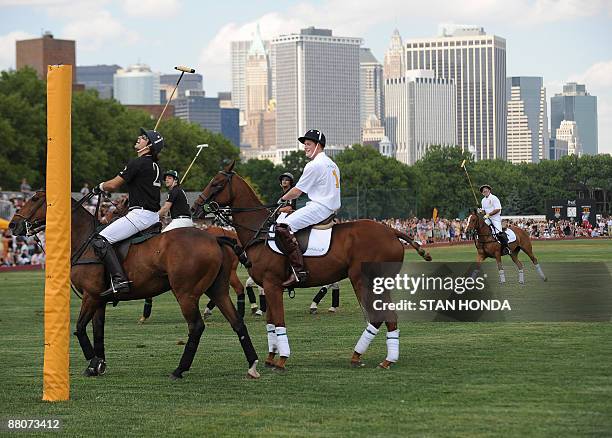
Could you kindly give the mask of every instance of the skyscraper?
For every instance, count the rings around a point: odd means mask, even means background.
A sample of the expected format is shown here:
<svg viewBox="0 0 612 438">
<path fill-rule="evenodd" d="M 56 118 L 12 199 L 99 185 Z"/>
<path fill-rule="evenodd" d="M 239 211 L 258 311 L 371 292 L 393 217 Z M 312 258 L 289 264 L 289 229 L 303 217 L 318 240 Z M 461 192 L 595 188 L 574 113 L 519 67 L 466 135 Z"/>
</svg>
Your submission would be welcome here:
<svg viewBox="0 0 612 438">
<path fill-rule="evenodd" d="M 257 31 L 246 58 L 245 75 L 246 106 L 247 120 L 249 116 L 249 113 L 265 111 L 268 105 L 270 97 L 269 88 L 270 78 L 268 56 L 259 32 L 259 26 L 257 26 Z"/>
<path fill-rule="evenodd" d="M 328 145 L 342 147 L 360 142 L 360 122 L 359 49 L 362 42 L 360 38 L 333 36 L 331 30 L 310 28 L 301 30 L 300 34 L 282 35 L 272 41 L 273 52 L 276 58 L 276 90 L 277 114 L 276 127 L 277 147 L 298 147 L 297 138 L 309 129 L 320 129 L 326 136 Z"/>
<path fill-rule="evenodd" d="M 404 49 L 401 37 L 398 30 L 396 28 L 392 34 L 390 46 L 385 53 L 384 60 L 384 79 L 401 77 L 405 74 L 406 66 L 404 61 L 405 57 Z"/>
<path fill-rule="evenodd" d="M 181 80 L 173 98 L 185 96 L 185 92 L 188 90 L 202 91 L 203 87 L 203 76 L 200 74 L 195 73 L 195 74 L 186 73 Z M 167 98 L 170 98 L 170 95 L 176 84 L 181 74 L 162 74 L 160 77 L 160 85 L 166 85 L 170 91 L 167 95 Z"/>
<path fill-rule="evenodd" d="M 597 99 L 598 98 L 587 93 L 585 84 L 571 83 L 564 84 L 562 93 L 554 95 L 551 99 L 551 134 L 556 136 L 556 130 L 560 127 L 562 120 L 575 121 L 576 123 L 582 145 L 582 153 L 590 155 L 594 155 L 598 153 Z"/>
<path fill-rule="evenodd" d="M 152 72 L 149 66 L 142 64 L 136 64 L 124 69 L 120 69 L 113 75 L 114 85 L 114 98 L 123 104 L 128 105 L 160 105 L 160 73 Z"/>
<path fill-rule="evenodd" d="M 113 97 L 113 76 L 121 67 L 117 65 L 97 65 L 93 66 L 78 66 L 76 69 L 77 83 L 84 85 L 86 89 L 94 89 L 98 91 L 99 97 L 109 99 Z"/>
<path fill-rule="evenodd" d="M 246 75 L 247 57 L 254 42 L 252 39 L 245 41 L 231 41 L 231 48 L 232 86 L 231 94 L 233 107 L 240 109 L 241 124 L 246 123 L 247 100 L 246 83 Z M 274 82 L 272 73 L 272 69 L 274 64 L 274 59 L 270 49 L 270 41 L 263 41 L 259 35 L 259 29 L 255 38 L 259 38 L 267 57 L 268 67 L 269 94 L 273 97 L 274 93 Z"/>
<path fill-rule="evenodd" d="M 40 38 L 16 41 L 16 69 L 18 70 L 26 66 L 32 67 L 37 73 L 39 78 L 45 80 L 47 75 L 48 65 L 53 65 L 64 64 L 73 66 L 73 83 L 76 83 L 76 42 L 73 40 L 65 40 L 55 39 L 52 33 L 47 31 Z"/>
<path fill-rule="evenodd" d="M 457 142 L 467 151 L 474 147 L 478 159 L 506 158 L 506 41 L 501 37 L 486 34 L 482 27 L 466 26 L 442 27 L 441 36 L 433 38 L 413 39 L 406 42 L 406 70 L 419 69 L 434 70 L 436 78 L 452 79 L 456 86 L 457 98 Z"/>
<path fill-rule="evenodd" d="M 378 120 L 382 120 L 384 113 L 383 93 L 384 91 L 383 67 L 377 60 L 372 53 L 369 48 L 360 48 L 360 91 L 361 113 L 361 123 L 362 129 L 369 116 L 375 115 Z"/>
<path fill-rule="evenodd" d="M 567 142 L 567 155 L 572 155 L 581 156 L 583 153 L 583 147 L 579 133 L 579 129 L 575 121 L 571 121 L 563 120 L 560 125 L 557 129 L 555 134 L 556 140 L 560 141 Z"/>
<path fill-rule="evenodd" d="M 548 159 L 550 155 L 549 146 L 548 125 L 546 91 L 541 77 L 508 77 L 506 83 L 507 113 L 507 160 L 513 163 L 527 162 L 535 163 L 542 159 Z"/>
<path fill-rule="evenodd" d="M 428 71 L 408 71 L 402 77 L 385 79 L 385 123 L 386 133 L 391 144 L 391 149 L 386 148 L 384 153 L 394 155 L 396 159 L 406 164 L 412 165 L 424 156 L 430 145 L 456 146 L 456 90 L 452 80 L 435 78 L 433 70 Z"/>
</svg>

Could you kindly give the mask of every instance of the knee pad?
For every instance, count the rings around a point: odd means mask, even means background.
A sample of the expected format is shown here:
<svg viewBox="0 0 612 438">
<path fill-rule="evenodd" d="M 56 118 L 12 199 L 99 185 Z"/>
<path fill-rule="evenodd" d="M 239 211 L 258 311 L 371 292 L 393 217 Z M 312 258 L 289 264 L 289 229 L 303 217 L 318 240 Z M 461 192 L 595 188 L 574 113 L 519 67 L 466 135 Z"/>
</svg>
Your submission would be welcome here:
<svg viewBox="0 0 612 438">
<path fill-rule="evenodd" d="M 94 250 L 94 252 L 99 258 L 103 258 L 106 254 L 110 245 L 112 245 L 104 237 L 97 233 L 93 238 L 91 244 Z"/>
</svg>

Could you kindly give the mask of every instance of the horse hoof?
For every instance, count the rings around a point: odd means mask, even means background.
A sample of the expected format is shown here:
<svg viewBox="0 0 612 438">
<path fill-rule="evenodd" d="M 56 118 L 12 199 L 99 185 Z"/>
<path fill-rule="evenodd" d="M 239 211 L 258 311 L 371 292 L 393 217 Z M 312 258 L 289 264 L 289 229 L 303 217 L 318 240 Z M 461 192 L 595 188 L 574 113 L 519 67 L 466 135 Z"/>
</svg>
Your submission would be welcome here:
<svg viewBox="0 0 612 438">
<path fill-rule="evenodd" d="M 381 369 L 390 370 L 391 368 L 392 362 L 389 362 L 385 360 L 379 364 L 377 368 Z"/>
<path fill-rule="evenodd" d="M 264 365 L 265 365 L 266 368 L 270 368 L 272 369 L 276 367 L 276 364 L 273 362 L 266 360 Z"/>
<path fill-rule="evenodd" d="M 313 315 L 317 314 L 317 308 L 310 308 L 309 311 L 310 314 Z"/>
<path fill-rule="evenodd" d="M 274 371 L 283 374 L 287 372 L 287 371 L 286 367 L 282 366 L 283 367 L 275 365 L 272 369 Z"/>
<path fill-rule="evenodd" d="M 174 374 L 176 373 L 174 372 L 169 375 L 169 378 L 174 381 L 179 380 L 183 378 L 182 373 L 178 374 Z"/>
<path fill-rule="evenodd" d="M 366 364 L 361 361 L 351 361 L 350 366 L 353 368 L 362 368 L 366 366 Z"/>
<path fill-rule="evenodd" d="M 137 323 L 141 325 L 145 323 L 146 322 L 148 318 L 147 318 L 143 316 L 141 316 L 137 322 Z"/>
<path fill-rule="evenodd" d="M 83 372 L 83 376 L 88 377 L 93 377 L 98 376 L 98 373 L 97 373 L 95 368 L 91 367 L 87 367 Z"/>
<path fill-rule="evenodd" d="M 246 375 L 247 379 L 258 379 L 260 378 L 260 374 L 257 370 L 253 370 L 249 369 Z"/>
</svg>

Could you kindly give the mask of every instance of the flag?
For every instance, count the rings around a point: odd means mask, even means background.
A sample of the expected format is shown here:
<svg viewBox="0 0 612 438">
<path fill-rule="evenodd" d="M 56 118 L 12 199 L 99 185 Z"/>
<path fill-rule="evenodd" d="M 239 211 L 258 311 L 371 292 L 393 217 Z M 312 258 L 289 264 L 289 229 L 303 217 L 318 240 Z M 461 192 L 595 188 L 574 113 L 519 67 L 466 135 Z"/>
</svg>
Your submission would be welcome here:
<svg viewBox="0 0 612 438">
<path fill-rule="evenodd" d="M 434 222 L 436 222 L 436 221 L 438 217 L 438 212 L 437 208 L 434 208 L 433 211 L 432 217 Z"/>
</svg>

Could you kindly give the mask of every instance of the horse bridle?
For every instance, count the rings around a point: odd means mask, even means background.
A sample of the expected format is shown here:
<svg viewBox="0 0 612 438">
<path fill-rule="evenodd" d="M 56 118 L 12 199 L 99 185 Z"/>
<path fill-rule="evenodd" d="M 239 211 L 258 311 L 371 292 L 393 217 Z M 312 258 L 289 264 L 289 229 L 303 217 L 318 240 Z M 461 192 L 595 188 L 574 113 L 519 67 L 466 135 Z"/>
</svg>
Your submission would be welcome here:
<svg viewBox="0 0 612 438">
<path fill-rule="evenodd" d="M 476 216 L 476 223 L 474 227 L 471 231 L 472 235 L 472 239 L 473 239 L 476 246 L 478 246 L 478 244 L 483 245 L 489 243 L 497 243 L 497 240 L 493 239 L 493 235 L 492 231 L 487 234 L 480 234 L 477 227 L 481 219 L 481 217 L 477 214 L 479 213 L 475 213 L 474 216 Z M 489 235 L 492 239 L 491 240 L 483 241 L 485 240 L 480 240 L 479 237 L 489 237 Z M 470 219 L 471 217 L 472 215 L 470 215 Z M 468 224 L 469 226 L 469 221 Z"/>
<path fill-rule="evenodd" d="M 45 219 L 36 219 L 33 221 L 31 221 L 32 218 L 40 208 L 43 204 L 45 198 L 41 197 L 32 209 L 32 210 L 27 218 L 18 212 L 14 214 L 14 218 L 15 217 L 21 218 L 25 226 L 26 230 L 26 236 L 35 236 L 39 232 L 45 229 L 46 223 Z M 43 191 L 36 191 L 34 196 L 38 195 L 39 193 L 43 193 Z"/>
<path fill-rule="evenodd" d="M 225 184 L 220 184 L 204 199 L 201 192 L 195 202 L 206 213 L 210 213 L 223 223 L 234 228 L 242 228 L 256 233 L 251 240 L 247 242 L 243 249 L 245 250 L 257 242 L 267 240 L 268 230 L 273 221 L 272 219 L 276 214 L 280 207 L 275 204 L 255 207 L 231 207 L 223 209 L 213 199 L 228 185 L 230 204 L 234 197 L 232 189 L 232 178 L 235 172 L 225 170 L 217 172 L 225 176 Z M 231 213 L 255 211 L 267 209 L 268 210 L 276 206 L 276 208 L 272 210 L 258 229 L 255 229 L 235 222 L 226 212 L 227 210 Z M 266 237 L 260 235 L 265 233 Z"/>
</svg>

